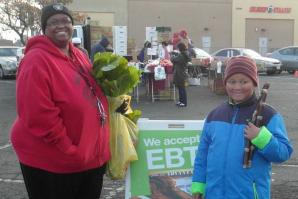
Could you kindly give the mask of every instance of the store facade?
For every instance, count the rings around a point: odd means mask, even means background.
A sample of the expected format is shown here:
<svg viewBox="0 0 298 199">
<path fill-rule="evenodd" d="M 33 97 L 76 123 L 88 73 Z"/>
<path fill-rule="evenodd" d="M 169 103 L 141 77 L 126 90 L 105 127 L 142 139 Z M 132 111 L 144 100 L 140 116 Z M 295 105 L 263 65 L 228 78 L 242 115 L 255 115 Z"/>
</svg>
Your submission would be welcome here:
<svg viewBox="0 0 298 199">
<path fill-rule="evenodd" d="M 293 0 L 282 0 L 276 1 L 270 0 L 264 1 L 251 1 L 233 0 L 232 25 L 232 47 L 245 47 L 253 49 L 263 54 L 271 52 L 277 48 L 294 45 L 298 45 L 298 2 Z"/>
<path fill-rule="evenodd" d="M 253 49 L 263 54 L 278 48 L 290 45 L 298 45 L 298 3 L 294 0 L 270 0 L 254 1 L 232 0 L 89 0 L 83 1 L 75 0 L 69 5 L 70 9 L 84 16 L 90 16 L 92 20 L 99 25 L 105 26 L 120 25 L 128 26 L 128 39 L 134 41 L 134 45 L 137 50 L 141 48 L 145 40 L 145 27 L 158 26 L 171 27 L 173 33 L 185 28 L 196 47 L 202 48 L 211 53 L 221 48 L 230 47 L 245 47 Z"/>
</svg>

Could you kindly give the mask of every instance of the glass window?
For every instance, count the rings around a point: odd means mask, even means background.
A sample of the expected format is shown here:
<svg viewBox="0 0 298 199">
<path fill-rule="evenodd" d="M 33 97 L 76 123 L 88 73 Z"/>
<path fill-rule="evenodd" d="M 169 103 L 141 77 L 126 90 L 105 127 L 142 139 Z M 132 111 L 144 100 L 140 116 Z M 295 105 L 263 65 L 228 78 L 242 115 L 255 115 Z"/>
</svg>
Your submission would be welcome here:
<svg viewBox="0 0 298 199">
<path fill-rule="evenodd" d="M 77 29 L 73 29 L 73 31 L 72 38 L 77 37 L 78 37 L 77 34 Z"/>
<path fill-rule="evenodd" d="M 295 52 L 294 48 L 285 48 L 287 49 L 283 49 L 279 51 L 281 53 L 279 54 L 292 56 L 295 54 L 294 50 Z"/>
<path fill-rule="evenodd" d="M 297 56 L 298 56 L 298 48 L 293 48 L 295 52 L 294 55 Z"/>
<path fill-rule="evenodd" d="M 0 48 L 0 56 L 4 57 L 8 56 L 6 57 L 13 56 L 17 56 L 17 48 Z"/>
<path fill-rule="evenodd" d="M 241 53 L 237 50 L 234 49 L 230 51 L 230 56 L 229 57 L 235 56 L 239 56 L 240 54 Z"/>
<path fill-rule="evenodd" d="M 218 52 L 214 55 L 216 56 L 227 57 L 228 56 L 227 52 L 228 54 L 228 50 L 223 50 Z"/>
</svg>

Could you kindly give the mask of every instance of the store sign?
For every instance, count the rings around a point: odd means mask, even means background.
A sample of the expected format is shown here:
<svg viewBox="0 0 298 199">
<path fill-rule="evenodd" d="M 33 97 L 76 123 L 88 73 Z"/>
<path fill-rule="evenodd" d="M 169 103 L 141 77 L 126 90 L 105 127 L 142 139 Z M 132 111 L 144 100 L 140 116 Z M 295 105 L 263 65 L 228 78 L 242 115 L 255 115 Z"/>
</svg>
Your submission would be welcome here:
<svg viewBox="0 0 298 199">
<path fill-rule="evenodd" d="M 126 177 L 126 182 L 125 199 L 139 198 L 154 199 L 171 199 L 176 198 L 191 199 L 192 195 L 190 192 L 192 174 L 195 157 L 199 142 L 200 136 L 203 126 L 204 120 L 145 120 L 138 122 L 140 132 L 137 146 L 138 160 L 133 162 Z"/>
<path fill-rule="evenodd" d="M 259 7 L 251 6 L 249 10 L 250 12 L 259 13 L 275 13 L 282 14 L 289 13 L 291 12 L 291 8 L 275 7 L 271 6 L 265 7 Z"/>
</svg>

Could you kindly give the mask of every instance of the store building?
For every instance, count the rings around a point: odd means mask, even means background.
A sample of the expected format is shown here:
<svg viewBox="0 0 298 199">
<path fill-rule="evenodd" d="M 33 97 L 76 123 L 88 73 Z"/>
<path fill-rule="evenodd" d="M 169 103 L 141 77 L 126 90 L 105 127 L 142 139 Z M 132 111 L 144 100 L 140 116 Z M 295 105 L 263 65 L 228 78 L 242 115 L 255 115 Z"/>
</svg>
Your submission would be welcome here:
<svg viewBox="0 0 298 199">
<path fill-rule="evenodd" d="M 74 0 L 69 6 L 82 19 L 88 15 L 95 24 L 103 26 L 123 25 L 128 27 L 128 39 L 133 40 L 136 49 L 140 49 L 145 41 L 145 27 L 150 27 L 154 26 L 163 27 L 171 27 L 173 32 L 185 29 L 197 47 L 213 52 L 221 48 L 230 47 L 245 47 L 253 49 L 263 54 L 278 48 L 291 45 L 298 45 L 298 1 L 292 0 L 268 0 L 254 1 L 232 0 L 86 0 L 82 1 L 78 0 Z"/>
</svg>

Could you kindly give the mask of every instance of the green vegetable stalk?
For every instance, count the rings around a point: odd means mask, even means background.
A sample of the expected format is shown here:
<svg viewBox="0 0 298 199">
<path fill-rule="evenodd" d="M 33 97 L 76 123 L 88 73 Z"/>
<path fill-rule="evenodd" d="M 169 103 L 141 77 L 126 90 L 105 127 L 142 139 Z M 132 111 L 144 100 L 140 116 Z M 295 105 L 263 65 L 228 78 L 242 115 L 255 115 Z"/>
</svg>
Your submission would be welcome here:
<svg viewBox="0 0 298 199">
<path fill-rule="evenodd" d="M 127 168 L 129 163 L 138 159 L 136 151 L 134 146 L 137 142 L 138 136 L 138 128 L 136 124 L 137 120 L 141 115 L 141 111 L 137 110 L 133 111 L 129 105 L 131 97 L 127 95 L 138 83 L 140 78 L 141 72 L 134 67 L 128 66 L 128 63 L 126 59 L 118 55 L 113 54 L 109 52 L 99 53 L 95 55 L 94 60 L 92 74 L 96 81 L 101 87 L 108 98 L 109 103 L 110 131 L 111 129 L 110 140 L 110 144 L 111 158 L 107 165 L 107 174 L 112 179 L 122 179 L 125 177 Z M 120 106 L 124 111 L 117 112 Z M 125 103 L 125 107 L 121 107 L 124 105 Z"/>
</svg>

